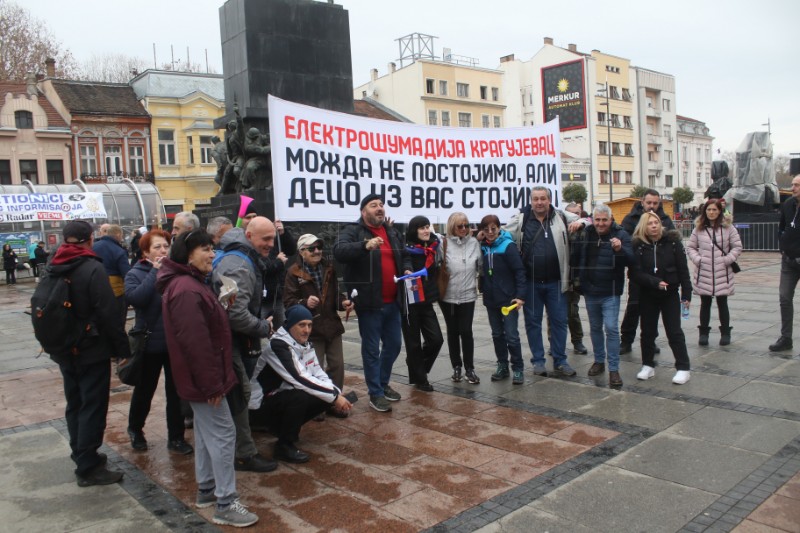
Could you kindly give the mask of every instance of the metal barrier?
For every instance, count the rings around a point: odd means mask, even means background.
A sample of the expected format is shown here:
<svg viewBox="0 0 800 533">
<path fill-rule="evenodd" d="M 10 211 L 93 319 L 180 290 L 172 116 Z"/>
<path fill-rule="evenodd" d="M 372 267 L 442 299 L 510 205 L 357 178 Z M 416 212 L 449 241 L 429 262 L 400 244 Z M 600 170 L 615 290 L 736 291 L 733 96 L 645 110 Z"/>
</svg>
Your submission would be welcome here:
<svg viewBox="0 0 800 533">
<path fill-rule="evenodd" d="M 778 222 L 734 222 L 734 225 L 737 229 L 745 251 L 779 251 L 778 238 Z M 688 240 L 695 226 L 693 221 L 674 221 L 675 228 L 680 231 L 684 240 Z"/>
</svg>

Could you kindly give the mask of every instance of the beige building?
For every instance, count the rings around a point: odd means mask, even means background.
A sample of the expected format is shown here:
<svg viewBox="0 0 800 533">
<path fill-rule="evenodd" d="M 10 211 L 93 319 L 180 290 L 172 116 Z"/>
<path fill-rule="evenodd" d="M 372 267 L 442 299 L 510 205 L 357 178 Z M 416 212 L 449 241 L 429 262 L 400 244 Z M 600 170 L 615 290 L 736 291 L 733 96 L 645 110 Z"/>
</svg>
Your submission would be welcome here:
<svg viewBox="0 0 800 533">
<path fill-rule="evenodd" d="M 219 188 L 215 181 L 216 165 L 211 155 L 213 136 L 223 137 L 223 131 L 213 128 L 214 119 L 224 116 L 225 107 L 224 100 L 223 75 L 148 70 L 131 80 L 130 84 L 142 104 L 152 117 L 151 149 L 155 181 L 163 200 L 168 218 L 172 218 L 175 213 L 210 204 L 210 198 L 216 194 Z"/>
<path fill-rule="evenodd" d="M 681 186 L 678 176 L 677 158 L 676 119 L 675 82 L 674 76 L 636 67 L 637 87 L 637 104 L 640 118 L 639 143 L 644 149 L 640 159 L 642 176 L 647 177 L 643 184 L 671 196 L 675 187 Z"/>
<path fill-rule="evenodd" d="M 677 155 L 676 167 L 680 173 L 680 186 L 691 188 L 695 192 L 695 202 L 702 202 L 704 198 L 704 192 L 712 183 L 711 173 L 712 163 L 712 145 L 714 137 L 710 136 L 709 130 L 704 122 L 683 116 L 677 115 L 677 143 L 679 147 Z"/>
</svg>

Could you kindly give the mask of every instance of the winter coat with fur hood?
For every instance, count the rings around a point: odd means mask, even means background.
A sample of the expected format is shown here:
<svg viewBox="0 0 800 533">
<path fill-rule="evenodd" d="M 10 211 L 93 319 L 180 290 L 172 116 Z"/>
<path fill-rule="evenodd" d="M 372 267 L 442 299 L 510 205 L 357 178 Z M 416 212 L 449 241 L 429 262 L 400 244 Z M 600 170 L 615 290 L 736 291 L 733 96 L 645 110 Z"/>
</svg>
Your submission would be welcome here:
<svg viewBox="0 0 800 533">
<path fill-rule="evenodd" d="M 734 274 L 730 266 L 738 258 L 742 251 L 742 245 L 737 229 L 731 225 L 729 220 L 724 218 L 717 229 L 707 226 L 696 228 L 692 233 L 687 248 L 687 254 L 695 269 L 695 275 L 693 279 L 693 293 L 703 296 L 726 296 L 733 295 L 735 287 Z"/>
</svg>

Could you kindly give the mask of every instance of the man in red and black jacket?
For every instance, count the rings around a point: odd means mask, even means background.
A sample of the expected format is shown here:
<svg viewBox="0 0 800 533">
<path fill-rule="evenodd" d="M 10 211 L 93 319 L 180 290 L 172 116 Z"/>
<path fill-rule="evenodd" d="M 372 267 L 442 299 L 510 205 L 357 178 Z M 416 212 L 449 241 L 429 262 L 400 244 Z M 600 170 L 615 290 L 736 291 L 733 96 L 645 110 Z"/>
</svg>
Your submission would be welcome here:
<svg viewBox="0 0 800 533">
<path fill-rule="evenodd" d="M 346 226 L 336 241 L 333 251 L 336 259 L 344 265 L 344 281 L 350 298 L 355 304 L 362 344 L 361 350 L 365 376 L 370 396 L 370 406 L 381 412 L 391 411 L 390 401 L 399 401 L 402 397 L 388 385 L 392 369 L 401 347 L 401 308 L 404 291 L 399 290 L 394 278 L 411 272 L 411 262 L 405 250 L 401 236 L 386 221 L 383 199 L 378 194 L 369 194 L 361 201 L 361 217 L 358 222 Z"/>
</svg>

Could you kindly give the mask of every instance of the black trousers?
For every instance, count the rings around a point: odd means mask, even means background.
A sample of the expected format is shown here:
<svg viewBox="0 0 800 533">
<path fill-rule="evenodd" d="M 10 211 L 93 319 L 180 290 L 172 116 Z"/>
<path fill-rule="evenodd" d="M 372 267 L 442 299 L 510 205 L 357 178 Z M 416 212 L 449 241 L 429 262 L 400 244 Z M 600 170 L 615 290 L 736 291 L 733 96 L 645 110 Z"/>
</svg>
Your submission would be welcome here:
<svg viewBox="0 0 800 533">
<path fill-rule="evenodd" d="M 439 303 L 446 325 L 449 354 L 452 367 L 462 367 L 466 370 L 474 370 L 474 341 L 472 328 L 475 306 L 475 302 L 467 302 L 460 304 L 456 304 L 440 301 Z"/>
<path fill-rule="evenodd" d="M 640 286 L 636 283 L 628 279 L 628 299 L 622 322 L 620 326 L 620 340 L 621 344 L 632 344 L 636 335 L 636 331 L 639 326 L 640 320 Z M 659 336 L 657 330 L 653 342 Z M 653 350 L 655 348 L 655 344 L 653 344 Z"/>
<path fill-rule="evenodd" d="M 79 476 L 84 476 L 101 462 L 96 450 L 102 445 L 105 430 L 109 400 L 111 370 L 110 359 L 95 363 L 81 364 L 74 361 L 59 365 L 63 377 L 66 406 L 65 415 L 70 439 L 71 457 L 76 465 L 75 473 Z"/>
<path fill-rule="evenodd" d="M 727 300 L 727 296 L 717 296 L 716 299 L 720 323 L 721 328 L 728 328 L 730 325 L 730 315 Z M 701 296 L 700 319 L 700 327 L 709 327 L 712 302 L 713 296 L 706 296 Z"/>
<path fill-rule="evenodd" d="M 409 315 L 402 317 L 402 330 L 406 351 L 406 361 L 409 371 L 409 380 L 411 384 L 428 383 L 428 375 L 440 351 L 444 341 L 436 313 L 432 303 L 422 303 L 409 306 Z"/>
<path fill-rule="evenodd" d="M 642 363 L 647 366 L 654 367 L 655 348 L 655 339 L 657 335 L 659 314 L 662 320 L 669 344 L 674 356 L 676 370 L 690 370 L 690 363 L 684 335 L 681 326 L 681 306 L 680 297 L 676 288 L 660 295 L 655 294 L 650 291 L 643 292 L 639 304 L 641 315 L 641 339 Z"/>
<path fill-rule="evenodd" d="M 295 443 L 299 438 L 300 429 L 305 423 L 327 410 L 332 405 L 300 389 L 293 389 L 280 392 L 265 397 L 259 409 L 249 411 L 250 424 L 256 426 L 267 427 L 277 435 L 279 442 L 287 444 Z"/>
<path fill-rule="evenodd" d="M 163 353 L 146 353 L 143 360 L 141 382 L 134 388 L 129 411 L 128 428 L 135 431 L 142 431 L 147 417 L 150 411 L 152 400 L 156 391 L 163 366 L 165 375 L 164 384 L 166 399 L 166 417 L 169 440 L 184 440 L 184 425 L 180 399 L 177 393 L 172 374 L 168 353 Z"/>
<path fill-rule="evenodd" d="M 16 277 L 15 270 L 13 269 L 11 270 L 5 270 L 6 274 L 6 283 L 7 285 L 16 283 Z"/>
</svg>

